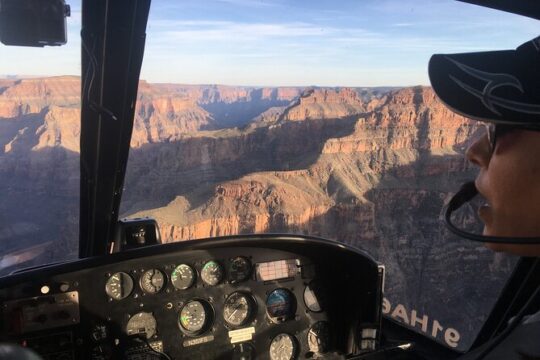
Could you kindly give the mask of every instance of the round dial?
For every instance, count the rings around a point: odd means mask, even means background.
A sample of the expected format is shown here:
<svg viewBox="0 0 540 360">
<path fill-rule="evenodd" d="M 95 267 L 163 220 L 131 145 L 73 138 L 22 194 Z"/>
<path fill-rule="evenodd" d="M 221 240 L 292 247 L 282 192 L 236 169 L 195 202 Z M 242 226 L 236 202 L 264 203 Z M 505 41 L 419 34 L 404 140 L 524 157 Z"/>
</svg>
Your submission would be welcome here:
<svg viewBox="0 0 540 360">
<path fill-rule="evenodd" d="M 271 343 L 269 353 L 271 360 L 291 360 L 295 358 L 296 350 L 296 342 L 294 338 L 289 334 L 281 333 L 274 338 Z"/>
<path fill-rule="evenodd" d="M 189 265 L 185 264 L 181 264 L 174 269 L 171 275 L 171 283 L 176 289 L 183 290 L 190 288 L 193 284 L 195 280 L 195 271 Z"/>
<path fill-rule="evenodd" d="M 148 312 L 139 312 L 131 317 L 128 322 L 126 327 L 126 331 L 128 335 L 144 334 L 148 340 L 156 334 L 157 323 L 156 320 L 152 314 Z"/>
<path fill-rule="evenodd" d="M 229 325 L 236 326 L 240 326 L 245 324 L 251 317 L 253 313 L 254 309 L 254 302 L 253 298 L 249 295 L 241 292 L 233 292 L 226 300 L 224 306 L 224 314 L 223 312 L 224 319 Z"/>
<path fill-rule="evenodd" d="M 287 320 L 291 318 L 295 315 L 296 309 L 296 300 L 294 295 L 288 290 L 282 288 L 273 290 L 268 296 L 266 302 L 266 308 L 267 314 L 272 321 L 279 323 Z"/>
<path fill-rule="evenodd" d="M 163 288 L 165 280 L 164 273 L 157 269 L 152 269 L 144 272 L 140 279 L 140 286 L 143 291 L 150 294 L 154 294 L 159 292 Z"/>
<path fill-rule="evenodd" d="M 186 303 L 181 309 L 178 321 L 181 329 L 188 334 L 197 335 L 205 331 L 210 323 L 211 318 L 210 305 L 205 302 L 198 300 L 193 300 Z"/>
<path fill-rule="evenodd" d="M 306 286 L 303 296 L 305 305 L 310 311 L 315 312 L 321 312 L 324 307 L 324 293 L 321 289 L 320 285 L 315 281 L 313 281 Z"/>
<path fill-rule="evenodd" d="M 203 267 L 201 273 L 201 278 L 204 283 L 211 286 L 214 286 L 220 283 L 223 277 L 223 270 L 220 264 L 215 261 L 208 261 Z"/>
<path fill-rule="evenodd" d="M 308 346 L 311 352 L 318 354 L 324 353 L 328 351 L 330 337 L 328 323 L 323 321 L 319 321 L 312 326 L 309 330 L 308 335 Z"/>
<path fill-rule="evenodd" d="M 108 296 L 115 300 L 121 300 L 129 296 L 133 289 L 133 280 L 127 273 L 123 272 L 117 272 L 110 276 L 106 283 L 105 290 Z"/>
<path fill-rule="evenodd" d="M 252 270 L 251 262 L 247 258 L 239 256 L 233 259 L 230 264 L 229 271 L 229 277 L 231 283 L 236 283 L 247 280 L 251 274 L 251 268 Z"/>
</svg>

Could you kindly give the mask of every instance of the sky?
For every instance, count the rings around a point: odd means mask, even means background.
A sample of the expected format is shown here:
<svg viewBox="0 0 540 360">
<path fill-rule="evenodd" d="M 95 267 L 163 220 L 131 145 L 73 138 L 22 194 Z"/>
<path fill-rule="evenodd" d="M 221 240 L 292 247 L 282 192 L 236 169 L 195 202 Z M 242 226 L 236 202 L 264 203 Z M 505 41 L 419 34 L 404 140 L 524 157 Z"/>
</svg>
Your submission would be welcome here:
<svg viewBox="0 0 540 360">
<path fill-rule="evenodd" d="M 431 54 L 510 49 L 540 34 L 538 21 L 451 0 L 152 0 L 147 32 L 147 40 L 141 78 L 153 83 L 216 84 L 255 86 L 394 86 L 428 85 L 427 64 Z M 38 49 L 0 46 L 0 75 L 80 75 L 80 46 L 81 10 L 80 1 L 66 0 L 72 6 L 72 15 L 68 20 L 68 45 Z"/>
</svg>

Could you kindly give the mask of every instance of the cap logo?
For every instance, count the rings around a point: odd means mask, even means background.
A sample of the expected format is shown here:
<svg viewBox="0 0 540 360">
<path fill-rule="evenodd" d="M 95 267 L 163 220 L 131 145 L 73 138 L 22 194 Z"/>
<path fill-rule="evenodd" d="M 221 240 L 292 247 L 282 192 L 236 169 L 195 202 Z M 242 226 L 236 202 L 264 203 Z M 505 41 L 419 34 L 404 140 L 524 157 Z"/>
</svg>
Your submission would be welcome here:
<svg viewBox="0 0 540 360">
<path fill-rule="evenodd" d="M 473 68 L 448 57 L 444 57 L 448 60 L 453 63 L 464 72 L 475 78 L 487 82 L 481 92 L 451 75 L 448 76 L 460 87 L 472 95 L 480 99 L 485 107 L 495 114 L 501 116 L 501 114 L 495 107 L 495 105 L 517 112 L 529 114 L 540 114 L 540 105 L 519 102 L 503 98 L 492 94 L 495 89 L 506 86 L 514 87 L 524 94 L 524 91 L 521 82 L 513 75 L 501 73 L 490 73 Z"/>
</svg>

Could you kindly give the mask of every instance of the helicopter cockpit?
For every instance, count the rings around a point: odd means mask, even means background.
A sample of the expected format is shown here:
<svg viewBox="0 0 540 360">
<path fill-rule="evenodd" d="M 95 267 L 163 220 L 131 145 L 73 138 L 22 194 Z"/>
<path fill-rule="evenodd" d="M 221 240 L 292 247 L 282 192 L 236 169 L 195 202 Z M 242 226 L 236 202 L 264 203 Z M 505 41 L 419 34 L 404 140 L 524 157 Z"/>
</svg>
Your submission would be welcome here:
<svg viewBox="0 0 540 360">
<path fill-rule="evenodd" d="M 0 213 L 19 213 L 0 218 L 6 250 L 0 259 L 0 359 L 305 359 L 456 359 L 480 347 L 494 347 L 509 322 L 526 305 L 540 282 L 538 259 L 496 255 L 480 245 L 463 245 L 444 229 L 442 209 L 458 186 L 471 178 L 475 171 L 462 160 L 464 150 L 484 128 L 443 108 L 430 87 L 397 84 L 357 87 L 348 83 L 353 66 L 343 59 L 350 55 L 359 63 L 364 55 L 349 48 L 363 46 L 382 56 L 380 67 L 357 73 L 353 82 L 374 72 L 399 79 L 404 70 L 385 63 L 395 45 L 380 45 L 394 36 L 411 54 L 467 47 L 445 39 L 446 33 L 433 33 L 433 45 L 417 35 L 438 26 L 456 27 L 460 37 L 503 20 L 530 17 L 514 29 L 521 36 L 533 34 L 540 12 L 534 0 L 515 3 L 486 0 L 449 1 L 432 13 L 411 2 L 410 23 L 391 14 L 396 2 L 369 2 L 364 9 L 347 1 L 343 11 L 322 1 L 306 7 L 279 2 L 232 0 L 176 3 L 145 0 L 89 1 L 67 5 L 65 0 L 0 0 L 0 43 L 58 51 L 73 40 L 68 35 L 80 30 L 74 45 L 81 55 L 80 76 L 0 76 L 0 180 L 6 195 Z M 174 79 L 180 69 L 186 82 L 252 82 L 253 60 L 273 69 L 289 51 L 293 70 L 278 70 L 255 80 L 272 86 L 183 85 Z M 478 6 L 493 8 L 482 24 L 442 23 L 448 12 Z M 332 65 L 340 86 L 295 86 L 295 81 L 319 81 L 324 77 L 300 77 L 303 67 L 321 70 Z M 472 204 L 454 215 L 457 223 L 479 232 Z M 325 55 L 324 65 L 308 57 L 321 37 L 323 47 L 340 44 Z M 362 20 L 377 30 L 343 27 L 355 9 L 363 13 Z M 225 50 L 233 54 L 217 65 L 207 55 Z M 188 46 L 175 58 L 167 52 L 173 42 Z M 19 55 L 6 51 L 6 63 L 15 64 Z M 59 231 L 44 232 L 46 222 L 59 224 Z M 312 23 L 296 21 L 297 14 L 315 17 Z M 163 61 L 144 63 L 148 56 L 159 55 Z M 161 74 L 152 81 L 144 80 L 142 74 Z M 228 39 L 238 40 L 238 47 L 231 51 Z M 39 184 L 28 191 L 23 187 L 37 179 Z M 78 18 L 76 27 L 67 26 L 70 18 Z M 251 18 L 237 9 L 249 8 Z M 50 210 L 60 203 L 62 212 Z"/>
</svg>

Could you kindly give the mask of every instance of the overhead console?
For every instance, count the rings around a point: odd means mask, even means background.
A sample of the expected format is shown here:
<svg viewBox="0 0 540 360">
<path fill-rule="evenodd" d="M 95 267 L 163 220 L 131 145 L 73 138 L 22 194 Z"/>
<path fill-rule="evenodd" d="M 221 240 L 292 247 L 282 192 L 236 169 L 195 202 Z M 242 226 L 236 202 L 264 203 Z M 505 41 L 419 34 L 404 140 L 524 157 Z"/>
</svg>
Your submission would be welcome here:
<svg viewBox="0 0 540 360">
<path fill-rule="evenodd" d="M 159 359 L 264 359 L 281 360 L 315 358 L 339 358 L 371 352 L 378 349 L 380 332 L 382 288 L 384 269 L 366 254 L 334 242 L 299 236 L 264 235 L 227 237 L 154 246 L 111 255 L 31 270 L 0 279 L 0 299 L 2 303 L 1 341 L 15 343 L 34 349 L 46 359 Z"/>
</svg>

